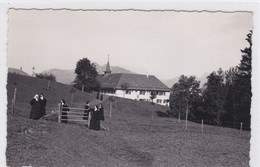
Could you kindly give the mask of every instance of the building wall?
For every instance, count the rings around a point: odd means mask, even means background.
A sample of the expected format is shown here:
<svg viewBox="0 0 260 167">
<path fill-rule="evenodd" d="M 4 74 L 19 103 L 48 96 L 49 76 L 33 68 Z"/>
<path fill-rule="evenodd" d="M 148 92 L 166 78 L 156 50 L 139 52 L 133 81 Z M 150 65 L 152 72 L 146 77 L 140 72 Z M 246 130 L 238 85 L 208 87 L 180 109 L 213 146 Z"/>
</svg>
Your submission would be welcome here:
<svg viewBox="0 0 260 167">
<path fill-rule="evenodd" d="M 130 99 L 141 101 L 147 101 L 151 102 L 150 95 L 151 97 L 151 91 L 147 91 L 133 90 L 116 90 L 115 92 L 107 91 L 101 91 L 101 93 L 103 93 L 107 95 L 120 97 Z M 167 105 L 169 104 L 165 101 L 169 99 L 170 93 L 171 92 L 161 92 L 160 90 L 156 96 L 156 97 L 153 101 L 158 104 L 163 105 Z"/>
</svg>

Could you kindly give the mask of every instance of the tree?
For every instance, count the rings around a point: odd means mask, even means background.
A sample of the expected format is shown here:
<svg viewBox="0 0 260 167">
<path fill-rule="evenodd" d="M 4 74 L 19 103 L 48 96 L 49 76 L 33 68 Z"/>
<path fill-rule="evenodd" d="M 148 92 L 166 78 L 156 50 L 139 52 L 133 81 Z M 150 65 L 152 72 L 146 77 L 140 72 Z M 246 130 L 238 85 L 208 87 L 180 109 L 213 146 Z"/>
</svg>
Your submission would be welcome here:
<svg viewBox="0 0 260 167">
<path fill-rule="evenodd" d="M 195 100 L 198 99 L 198 95 L 199 96 L 201 91 L 199 87 L 200 83 L 200 81 L 197 81 L 195 77 L 193 76 L 188 77 L 183 75 L 181 75 L 178 81 L 178 83 L 174 84 L 171 90 L 170 99 L 170 106 L 172 110 L 175 110 L 175 113 L 178 112 L 178 115 L 183 118 L 184 115 L 188 116 L 188 113 L 190 109 L 194 109 L 192 106 Z M 194 111 L 191 110 L 191 115 L 193 115 Z M 186 109 L 186 113 L 184 112 L 185 110 L 183 109 Z"/>
<path fill-rule="evenodd" d="M 231 67 L 230 69 L 225 72 L 225 81 L 226 93 L 226 97 L 225 101 L 224 108 L 226 112 L 223 114 L 222 119 L 223 122 L 233 122 L 233 126 L 235 129 L 236 115 L 235 109 L 236 105 L 234 100 L 235 96 L 235 91 L 234 86 L 237 81 L 238 69 L 237 67 Z M 223 123 L 224 126 L 232 127 L 230 123 Z"/>
<path fill-rule="evenodd" d="M 247 33 L 247 38 L 244 40 L 248 41 L 249 45 L 249 47 L 247 47 L 242 50 L 241 49 L 242 55 L 242 60 L 241 60 L 239 65 L 238 67 L 239 71 L 239 75 L 243 77 L 247 77 L 249 80 L 250 82 L 251 80 L 252 64 L 252 33 L 253 33 L 251 29 L 248 35 Z"/>
<path fill-rule="evenodd" d="M 170 100 L 170 106 L 171 110 L 173 110 L 175 114 L 174 115 L 178 114 L 178 118 L 179 122 L 182 116 L 183 118 L 183 114 L 181 117 L 181 113 L 184 113 L 180 111 L 184 108 L 185 104 L 185 101 L 182 90 L 181 89 L 181 85 L 179 83 L 175 83 L 172 87 L 171 89 Z"/>
<path fill-rule="evenodd" d="M 226 89 L 225 85 L 224 80 L 225 75 L 221 68 L 216 72 L 212 72 L 207 78 L 206 88 L 203 95 L 205 107 L 207 111 L 207 119 L 208 119 L 214 124 L 221 125 L 221 118 L 224 113 L 225 113 L 224 106 L 226 98 Z"/>
<path fill-rule="evenodd" d="M 98 91 L 100 87 L 100 85 L 96 78 L 98 74 L 96 70 L 96 68 L 95 64 L 90 62 L 91 61 L 86 58 L 82 58 L 84 59 L 80 59 L 77 63 L 75 71 L 76 77 L 74 81 L 74 87 L 78 88 L 76 89 L 80 89 L 83 91 L 91 92 L 94 91 Z"/>
<path fill-rule="evenodd" d="M 249 47 L 245 47 L 242 51 L 241 49 L 242 54 L 242 58 L 237 68 L 238 68 L 237 80 L 234 84 L 234 90 L 235 88 L 234 97 L 234 103 L 236 104 L 235 108 L 237 121 L 251 124 L 250 123 L 251 115 L 250 117 L 251 99 L 252 95 L 251 86 L 251 82 L 252 62 L 252 36 L 253 32 L 251 31 L 250 31 L 245 40 L 249 42 Z"/>
</svg>

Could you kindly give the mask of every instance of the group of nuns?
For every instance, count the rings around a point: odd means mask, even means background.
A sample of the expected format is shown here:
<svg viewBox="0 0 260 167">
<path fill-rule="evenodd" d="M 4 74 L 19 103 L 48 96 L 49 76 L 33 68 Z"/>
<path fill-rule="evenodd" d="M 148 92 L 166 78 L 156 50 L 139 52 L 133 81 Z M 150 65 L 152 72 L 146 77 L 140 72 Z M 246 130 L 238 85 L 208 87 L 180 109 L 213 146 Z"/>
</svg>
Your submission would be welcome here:
<svg viewBox="0 0 260 167">
<path fill-rule="evenodd" d="M 30 101 L 31 109 L 29 117 L 31 119 L 37 120 L 41 118 L 46 115 L 46 111 L 45 107 L 47 103 L 46 97 L 45 99 L 44 96 L 41 92 L 40 96 L 39 94 L 36 94 L 32 100 Z"/>
<path fill-rule="evenodd" d="M 94 108 L 90 108 L 89 101 L 87 101 L 85 105 L 84 114 L 83 120 L 90 120 L 88 125 L 89 129 L 96 130 L 100 130 L 101 125 L 100 124 L 100 120 L 103 120 L 104 122 L 104 109 L 102 104 L 96 105 L 95 104 Z M 31 119 L 37 120 L 41 118 L 46 115 L 46 111 L 45 107 L 47 103 L 47 101 L 41 92 L 40 96 L 39 94 L 35 94 L 34 98 L 30 101 L 31 109 L 29 117 Z M 67 123 L 67 112 L 70 111 L 69 107 L 65 100 L 63 99 L 61 99 L 62 112 L 61 117 L 61 122 L 66 123 Z"/>
<path fill-rule="evenodd" d="M 100 120 L 103 120 L 104 122 L 104 109 L 102 104 L 96 105 L 92 109 L 89 104 L 89 101 L 87 101 L 85 105 L 83 119 L 85 120 L 89 120 L 88 128 L 94 130 L 99 130 L 101 129 Z M 68 105 L 64 99 L 61 99 L 61 103 L 62 109 L 61 119 L 63 123 L 67 123 L 67 112 L 70 110 Z"/>
</svg>

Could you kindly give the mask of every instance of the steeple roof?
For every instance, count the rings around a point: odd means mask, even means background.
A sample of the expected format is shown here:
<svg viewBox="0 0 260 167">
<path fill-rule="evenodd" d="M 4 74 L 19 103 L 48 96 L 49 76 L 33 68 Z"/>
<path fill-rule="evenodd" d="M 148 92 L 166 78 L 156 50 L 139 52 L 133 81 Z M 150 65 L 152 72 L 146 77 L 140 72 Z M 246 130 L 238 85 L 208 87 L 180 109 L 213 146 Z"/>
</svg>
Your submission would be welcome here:
<svg viewBox="0 0 260 167">
<path fill-rule="evenodd" d="M 107 69 L 103 72 L 106 74 L 111 74 L 112 70 L 111 72 L 109 61 L 109 54 L 108 56 L 108 60 L 106 68 Z"/>
</svg>

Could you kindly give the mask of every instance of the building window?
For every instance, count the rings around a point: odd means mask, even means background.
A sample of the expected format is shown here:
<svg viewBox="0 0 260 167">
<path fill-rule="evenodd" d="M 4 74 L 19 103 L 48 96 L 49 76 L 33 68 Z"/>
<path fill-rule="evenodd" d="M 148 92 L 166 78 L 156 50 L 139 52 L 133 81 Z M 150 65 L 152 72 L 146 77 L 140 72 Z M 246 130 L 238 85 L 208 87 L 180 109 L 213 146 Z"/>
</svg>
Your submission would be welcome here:
<svg viewBox="0 0 260 167">
<path fill-rule="evenodd" d="M 126 94 L 131 94 L 131 90 L 126 90 Z"/>
<path fill-rule="evenodd" d="M 167 100 L 163 100 L 163 103 L 167 103 Z"/>
<path fill-rule="evenodd" d="M 140 89 L 140 95 L 145 95 L 145 91 L 141 91 Z"/>
<path fill-rule="evenodd" d="M 109 94 L 115 94 L 115 90 L 103 90 L 102 93 Z"/>
<path fill-rule="evenodd" d="M 162 92 L 160 91 L 156 93 L 159 95 L 165 95 L 165 92 Z"/>
<path fill-rule="evenodd" d="M 157 99 L 157 103 L 162 103 L 162 100 L 161 99 Z"/>
</svg>

